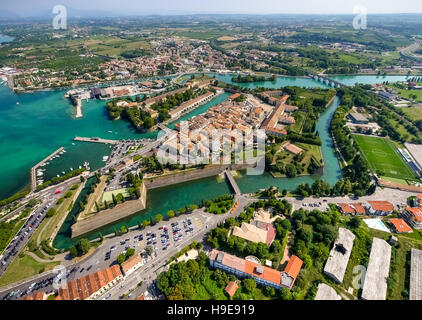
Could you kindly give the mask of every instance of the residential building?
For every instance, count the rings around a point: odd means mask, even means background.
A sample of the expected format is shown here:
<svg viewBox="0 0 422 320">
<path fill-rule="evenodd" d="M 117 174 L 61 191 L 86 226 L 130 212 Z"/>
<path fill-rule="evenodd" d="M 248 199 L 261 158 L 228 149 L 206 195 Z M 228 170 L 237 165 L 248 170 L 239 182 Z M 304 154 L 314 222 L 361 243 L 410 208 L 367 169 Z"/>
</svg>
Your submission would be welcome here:
<svg viewBox="0 0 422 320">
<path fill-rule="evenodd" d="M 390 202 L 384 201 L 368 201 L 368 203 L 366 204 L 369 214 L 373 215 L 384 216 L 390 214 L 394 211 L 394 206 Z"/>
<path fill-rule="evenodd" d="M 237 290 L 239 286 L 238 286 L 237 282 L 233 281 L 232 281 L 226 286 L 225 290 L 230 297 L 233 297 Z"/>
<path fill-rule="evenodd" d="M 134 272 L 138 269 L 143 265 L 143 260 L 139 254 L 134 254 L 134 255 L 129 258 L 129 259 L 122 263 L 121 267 L 124 275 L 126 277 Z"/>
<path fill-rule="evenodd" d="M 69 281 L 65 286 L 59 289 L 59 296 L 58 300 L 94 300 L 102 295 L 106 292 L 112 287 L 123 279 L 123 276 L 118 265 L 114 265 L 111 267 L 88 275 L 78 279 Z"/>
<path fill-rule="evenodd" d="M 246 223 L 244 221 L 240 227 L 235 226 L 232 231 L 232 235 L 245 239 L 245 240 L 257 243 L 261 242 L 265 243 L 269 246 L 273 241 L 275 236 L 275 232 L 274 228 L 271 224 L 267 224 L 257 221 L 257 225 Z"/>
<path fill-rule="evenodd" d="M 422 210 L 421 208 L 417 208 L 407 207 L 402 214 L 403 218 L 414 228 L 417 229 L 422 229 Z"/>
<path fill-rule="evenodd" d="M 299 273 L 303 263 L 298 257 L 292 256 L 284 272 L 280 272 L 276 270 L 256 263 L 248 260 L 242 259 L 215 249 L 211 252 L 210 259 L 210 266 L 235 275 L 240 278 L 253 278 L 259 285 L 272 287 L 276 289 L 288 288 L 291 289 Z"/>
<path fill-rule="evenodd" d="M 413 231 L 411 227 L 402 219 L 389 219 L 390 224 L 391 222 L 392 227 L 396 233 L 412 233 Z"/>
<path fill-rule="evenodd" d="M 350 230 L 343 228 L 339 228 L 339 232 L 338 237 L 331 251 L 328 259 L 324 268 L 324 273 L 331 278 L 337 282 L 342 284 L 344 276 L 348 263 L 353 246 L 355 236 Z"/>
</svg>

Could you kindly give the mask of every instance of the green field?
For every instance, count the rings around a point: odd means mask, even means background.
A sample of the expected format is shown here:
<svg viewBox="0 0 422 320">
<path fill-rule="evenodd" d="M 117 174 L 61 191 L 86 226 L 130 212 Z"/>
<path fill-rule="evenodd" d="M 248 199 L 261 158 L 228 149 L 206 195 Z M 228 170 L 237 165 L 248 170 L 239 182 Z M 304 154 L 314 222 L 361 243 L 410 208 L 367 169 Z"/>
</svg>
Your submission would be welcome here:
<svg viewBox="0 0 422 320">
<path fill-rule="evenodd" d="M 117 190 L 104 192 L 103 196 L 101 201 L 103 202 L 105 201 L 110 202 L 112 201 L 112 197 L 113 193 L 116 197 L 120 192 L 123 196 L 124 197 L 129 197 L 129 192 L 128 188 L 122 188 L 124 189 L 119 189 Z"/>
<path fill-rule="evenodd" d="M 422 107 L 412 107 L 410 108 L 403 108 L 399 109 L 401 110 L 410 118 L 408 119 L 417 120 L 422 120 Z"/>
<path fill-rule="evenodd" d="M 384 138 L 371 137 L 369 136 L 354 135 L 353 137 L 372 170 L 379 175 L 399 179 L 405 179 L 414 180 L 415 176 L 413 172 L 400 156 L 393 145 L 388 139 Z"/>
</svg>

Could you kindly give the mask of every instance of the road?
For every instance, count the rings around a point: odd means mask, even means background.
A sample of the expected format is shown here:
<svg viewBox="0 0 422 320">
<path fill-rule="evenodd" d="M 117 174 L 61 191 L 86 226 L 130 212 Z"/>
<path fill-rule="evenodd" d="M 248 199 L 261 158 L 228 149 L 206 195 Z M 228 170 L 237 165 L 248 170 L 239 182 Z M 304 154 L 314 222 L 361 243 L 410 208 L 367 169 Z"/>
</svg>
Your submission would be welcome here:
<svg viewBox="0 0 422 320">
<path fill-rule="evenodd" d="M 74 182 L 67 181 L 66 183 L 49 190 L 46 192 L 39 194 L 39 199 L 41 203 L 36 205 L 27 219 L 25 223 L 3 252 L 1 256 L 0 269 L 0 276 L 3 274 L 16 257 L 19 252 L 25 247 L 29 240 L 44 220 L 49 209 L 53 208 L 60 197 L 70 189 Z M 60 194 L 56 194 L 56 190 L 60 190 Z"/>
<path fill-rule="evenodd" d="M 68 261 L 62 264 L 68 273 L 67 278 L 69 280 L 76 279 L 106 268 L 116 263 L 117 256 L 124 251 L 128 247 L 135 248 L 135 253 L 143 253 L 146 242 L 146 232 L 156 233 L 158 241 L 160 231 L 160 227 L 166 226 L 171 230 L 170 224 L 177 221 L 181 226 L 183 221 L 189 217 L 195 230 L 190 234 L 184 234 L 184 238 L 180 241 L 176 242 L 170 237 L 170 247 L 164 251 L 157 243 L 157 256 L 153 255 L 146 263 L 146 264 L 122 282 L 109 291 L 112 295 L 111 299 L 118 298 L 130 289 L 135 288 L 140 281 L 144 282 L 142 288 L 151 283 L 161 271 L 157 270 L 166 265 L 167 260 L 193 241 L 203 241 L 206 234 L 229 216 L 236 216 L 240 214 L 248 204 L 257 199 L 252 200 L 242 196 L 237 198 L 240 203 L 233 214 L 217 215 L 209 214 L 200 209 L 196 210 L 192 213 L 174 218 L 169 221 L 163 221 L 153 226 L 148 227 L 143 230 L 136 229 L 124 235 L 105 240 L 92 254 L 83 260 L 75 263 Z M 25 280 L 20 283 L 11 285 L 0 289 L 0 298 L 6 297 L 10 292 L 30 294 L 40 291 L 49 292 L 55 290 L 53 283 L 53 279 L 59 272 L 51 271 L 44 274 L 35 276 L 29 280 Z M 141 233 L 144 237 L 144 241 L 136 240 Z M 111 252 L 110 259 L 105 259 L 107 252 Z M 29 290 L 32 284 L 35 284 L 32 290 Z M 117 247 L 114 251 L 109 250 L 113 247 Z M 11 299 L 17 299 L 16 294 Z M 107 294 L 99 299 L 104 299 Z"/>
</svg>

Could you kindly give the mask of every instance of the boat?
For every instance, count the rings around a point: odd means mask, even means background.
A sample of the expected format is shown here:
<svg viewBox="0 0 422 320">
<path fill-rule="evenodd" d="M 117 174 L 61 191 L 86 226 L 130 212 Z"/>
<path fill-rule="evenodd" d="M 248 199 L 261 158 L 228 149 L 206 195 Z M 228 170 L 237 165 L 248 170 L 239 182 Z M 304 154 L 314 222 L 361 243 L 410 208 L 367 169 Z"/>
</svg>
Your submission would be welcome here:
<svg viewBox="0 0 422 320">
<path fill-rule="evenodd" d="M 83 166 L 79 166 L 79 169 L 83 168 L 81 167 Z"/>
<path fill-rule="evenodd" d="M 114 133 L 112 131 L 108 131 L 108 133 Z"/>
<path fill-rule="evenodd" d="M 16 102 L 16 105 L 19 105 L 19 102 Z"/>
<path fill-rule="evenodd" d="M 60 177 L 59 173 L 58 175 L 57 173 L 57 177 Z"/>
<path fill-rule="evenodd" d="M 64 170 L 63 172 L 62 170 L 62 174 L 65 174 Z"/>
<path fill-rule="evenodd" d="M 73 171 L 73 168 L 70 168 L 70 171 Z"/>
</svg>

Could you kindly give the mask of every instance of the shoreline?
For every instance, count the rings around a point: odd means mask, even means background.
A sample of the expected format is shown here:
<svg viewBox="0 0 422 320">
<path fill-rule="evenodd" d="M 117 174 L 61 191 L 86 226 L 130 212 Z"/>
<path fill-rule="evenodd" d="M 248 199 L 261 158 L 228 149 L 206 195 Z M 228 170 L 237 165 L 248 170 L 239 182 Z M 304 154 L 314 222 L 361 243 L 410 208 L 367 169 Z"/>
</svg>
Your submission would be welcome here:
<svg viewBox="0 0 422 320">
<path fill-rule="evenodd" d="M 40 92 L 56 91 L 74 89 L 87 89 L 91 87 L 98 87 L 110 85 L 129 85 L 130 83 L 135 84 L 139 82 L 150 80 L 160 79 L 164 77 L 173 78 L 178 76 L 178 74 L 171 74 L 173 75 L 159 76 L 154 76 L 150 77 L 142 78 L 131 79 L 124 83 L 119 83 L 119 81 L 113 80 L 103 82 L 99 82 L 87 83 L 86 85 L 76 86 L 63 86 L 55 88 L 39 88 L 31 90 L 29 89 L 21 90 L 17 90 L 14 88 L 10 90 L 17 94 L 33 93 Z M 411 75 L 396 73 L 388 73 L 384 75 L 379 75 L 376 73 L 367 73 L 345 74 L 325 74 L 324 72 L 324 76 L 331 77 L 343 77 L 371 76 L 384 77 L 393 76 L 418 77 L 422 76 L 422 73 L 415 75 Z M 183 75 L 205 74 L 223 75 L 239 75 L 234 71 L 226 73 L 210 72 L 201 72 L 187 73 Z M 277 74 L 277 78 L 292 78 L 311 79 L 307 76 L 299 76 L 283 75 Z M 272 82 L 271 80 L 263 81 L 264 82 Z M 238 84 L 233 82 L 234 86 Z M 253 82 L 245 82 L 248 83 L 255 83 Z"/>
</svg>

